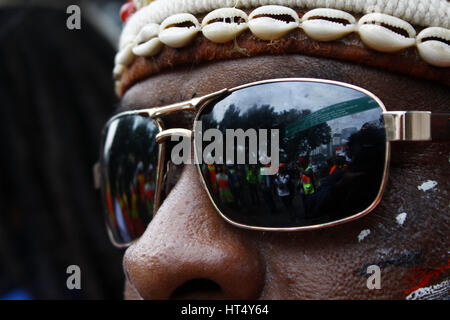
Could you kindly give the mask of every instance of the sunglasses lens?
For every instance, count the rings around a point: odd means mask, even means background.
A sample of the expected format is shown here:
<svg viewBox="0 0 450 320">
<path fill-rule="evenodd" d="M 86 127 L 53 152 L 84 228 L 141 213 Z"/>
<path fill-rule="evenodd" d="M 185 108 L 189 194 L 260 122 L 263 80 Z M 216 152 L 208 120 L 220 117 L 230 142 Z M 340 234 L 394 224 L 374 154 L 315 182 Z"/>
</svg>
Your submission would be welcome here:
<svg viewBox="0 0 450 320">
<path fill-rule="evenodd" d="M 215 205 L 226 218 L 236 223 L 248 226 L 273 228 L 306 227 L 336 222 L 343 219 L 368 212 L 374 207 L 381 192 L 386 163 L 387 146 L 381 106 L 373 97 L 359 90 L 336 84 L 307 81 L 292 81 L 260 84 L 236 90 L 223 99 L 213 102 L 202 110 L 195 128 L 196 133 L 202 132 L 203 147 L 197 147 L 197 157 L 204 182 Z"/>
<path fill-rule="evenodd" d="M 101 163 L 102 173 L 102 194 L 107 215 L 106 219 L 110 235 L 116 244 L 120 245 L 129 243 L 142 235 L 146 227 L 152 218 L 155 201 L 155 192 L 158 161 L 159 147 L 155 140 L 159 130 L 156 122 L 150 118 L 137 115 L 127 115 L 113 120 L 108 126 L 105 133 Z"/>
</svg>

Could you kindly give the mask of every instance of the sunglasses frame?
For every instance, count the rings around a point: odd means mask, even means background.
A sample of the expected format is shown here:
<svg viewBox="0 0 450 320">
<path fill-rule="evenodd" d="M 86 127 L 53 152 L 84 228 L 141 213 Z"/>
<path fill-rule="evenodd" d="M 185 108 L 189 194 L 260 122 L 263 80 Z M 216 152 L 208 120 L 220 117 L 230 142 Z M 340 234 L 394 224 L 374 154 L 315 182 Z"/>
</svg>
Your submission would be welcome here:
<svg viewBox="0 0 450 320">
<path fill-rule="evenodd" d="M 111 118 L 106 124 L 102 132 L 101 155 L 103 155 L 105 135 L 112 121 L 125 116 L 136 115 L 152 118 L 157 123 L 159 130 L 155 140 L 159 144 L 158 167 L 156 177 L 155 202 L 153 215 L 156 214 L 160 206 L 161 191 L 165 166 L 165 141 L 172 136 L 178 136 L 190 138 L 195 134 L 195 127 L 191 130 L 180 128 L 165 129 L 162 117 L 184 110 L 196 111 L 194 123 L 199 119 L 203 110 L 213 101 L 226 96 L 238 90 L 263 84 L 287 82 L 304 82 L 335 85 L 359 91 L 376 101 L 382 111 L 386 133 L 386 146 L 384 170 L 380 188 L 374 201 L 364 210 L 348 217 L 331 222 L 308 226 L 294 227 L 256 227 L 238 223 L 225 216 L 216 204 L 206 184 L 201 171 L 200 164 L 195 164 L 201 178 L 202 184 L 212 204 L 222 218 L 229 223 L 237 227 L 251 230 L 262 231 L 288 232 L 314 230 L 331 227 L 359 219 L 374 210 L 380 202 L 386 187 L 388 178 L 390 157 L 390 141 L 431 141 L 430 126 L 430 118 L 431 112 L 425 111 L 396 111 L 388 112 L 380 99 L 369 91 L 357 86 L 337 81 L 311 78 L 280 78 L 253 82 L 228 89 L 224 89 L 201 97 L 161 107 L 157 107 L 121 112 Z M 106 168 L 101 168 L 102 156 L 100 160 L 94 167 L 94 182 L 97 188 L 102 189 L 102 197 L 105 202 L 105 193 L 103 189 L 101 179 L 105 176 L 100 173 Z M 112 243 L 119 248 L 124 248 L 130 246 L 140 238 L 135 239 L 128 243 L 118 243 L 115 239 L 109 223 L 107 222 L 107 232 Z M 193 143 L 195 159 L 198 159 L 197 150 L 194 139 Z M 107 213 L 105 218 L 109 219 Z"/>
<path fill-rule="evenodd" d="M 390 143 L 386 138 L 386 148 L 384 169 L 380 189 L 375 199 L 370 206 L 363 211 L 351 216 L 331 222 L 308 226 L 294 227 L 256 227 L 238 223 L 226 217 L 218 207 L 209 190 L 202 175 L 200 165 L 196 165 L 199 173 L 202 178 L 201 180 L 214 207 L 227 222 L 237 227 L 251 230 L 264 231 L 287 232 L 312 230 L 330 227 L 357 219 L 371 212 L 380 202 L 386 186 L 389 167 L 390 153 Z M 384 113 L 386 112 L 386 108 L 380 99 L 370 92 L 362 88 L 352 85 L 340 82 L 330 80 L 302 78 L 287 78 L 283 79 L 264 80 L 243 85 L 228 90 L 231 92 L 262 84 L 286 82 L 304 82 L 337 85 L 355 90 L 367 95 L 371 98 L 375 100 Z M 194 121 L 197 121 L 203 110 L 209 104 L 205 103 L 199 107 Z M 194 149 L 196 160 L 197 158 L 197 150 L 194 139 Z"/>
</svg>

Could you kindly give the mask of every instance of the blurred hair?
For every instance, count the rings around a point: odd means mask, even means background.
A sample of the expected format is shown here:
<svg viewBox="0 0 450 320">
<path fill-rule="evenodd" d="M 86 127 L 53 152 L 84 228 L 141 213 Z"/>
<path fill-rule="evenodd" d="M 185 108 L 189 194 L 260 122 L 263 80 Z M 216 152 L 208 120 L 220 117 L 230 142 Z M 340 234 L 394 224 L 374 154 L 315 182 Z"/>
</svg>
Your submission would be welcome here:
<svg viewBox="0 0 450 320">
<path fill-rule="evenodd" d="M 14 288 L 25 288 L 37 299 L 56 299 L 79 298 L 87 299 L 122 298 L 123 274 L 121 268 L 121 254 L 109 242 L 106 234 L 99 194 L 93 188 L 91 167 L 97 161 L 101 130 L 116 102 L 111 77 L 115 50 L 86 21 L 82 20 L 82 29 L 71 31 L 66 28 L 67 13 L 61 10 L 26 7 L 0 10 L 0 127 L 0 189 L 0 295 Z M 66 287 L 66 268 L 73 263 L 81 268 L 82 289 L 70 291 Z"/>
</svg>

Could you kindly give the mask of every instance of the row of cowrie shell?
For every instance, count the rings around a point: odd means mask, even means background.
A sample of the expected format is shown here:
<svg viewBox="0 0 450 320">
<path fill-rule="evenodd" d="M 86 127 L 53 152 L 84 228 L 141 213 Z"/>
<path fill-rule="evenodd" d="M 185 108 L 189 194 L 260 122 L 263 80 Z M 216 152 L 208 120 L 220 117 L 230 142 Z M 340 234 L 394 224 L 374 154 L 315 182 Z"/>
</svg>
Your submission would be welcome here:
<svg viewBox="0 0 450 320">
<path fill-rule="evenodd" d="M 396 17 L 379 13 L 372 13 L 365 15 L 358 21 L 350 14 L 344 11 L 326 8 L 321 8 L 310 10 L 300 19 L 297 13 L 291 8 L 277 5 L 268 5 L 257 8 L 248 15 L 243 11 L 236 8 L 222 8 L 212 11 L 203 18 L 201 26 L 194 15 L 186 13 L 176 14 L 167 18 L 160 24 L 149 24 L 143 27 L 134 40 L 123 47 L 116 56 L 115 63 L 114 76 L 118 79 L 129 64 L 133 61 L 135 56 L 152 56 L 158 54 L 164 44 L 174 48 L 180 48 L 189 44 L 200 31 L 209 40 L 216 43 L 223 43 L 233 40 L 248 28 L 258 38 L 269 41 L 279 39 L 295 29 L 300 28 L 313 40 L 322 41 L 331 41 L 339 39 L 353 32 L 357 32 L 364 44 L 375 50 L 383 52 L 395 52 L 415 45 L 421 57 L 431 65 L 442 67 L 450 67 L 450 30 L 439 27 L 430 27 L 423 30 L 416 36 L 416 31 L 409 23 Z"/>
</svg>

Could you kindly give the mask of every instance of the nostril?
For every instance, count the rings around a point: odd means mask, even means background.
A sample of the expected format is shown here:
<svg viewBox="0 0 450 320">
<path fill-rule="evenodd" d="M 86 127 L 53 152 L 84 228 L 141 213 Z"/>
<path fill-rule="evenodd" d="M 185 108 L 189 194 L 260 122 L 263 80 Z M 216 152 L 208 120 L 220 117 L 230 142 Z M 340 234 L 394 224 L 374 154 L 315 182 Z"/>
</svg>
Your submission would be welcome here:
<svg viewBox="0 0 450 320">
<path fill-rule="evenodd" d="M 174 290 L 169 299 L 217 299 L 222 292 L 222 289 L 219 284 L 211 280 L 205 279 L 193 279 L 186 282 Z"/>
</svg>

